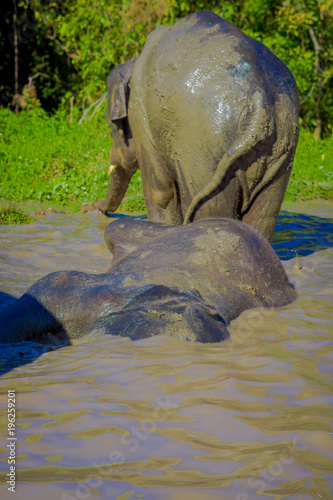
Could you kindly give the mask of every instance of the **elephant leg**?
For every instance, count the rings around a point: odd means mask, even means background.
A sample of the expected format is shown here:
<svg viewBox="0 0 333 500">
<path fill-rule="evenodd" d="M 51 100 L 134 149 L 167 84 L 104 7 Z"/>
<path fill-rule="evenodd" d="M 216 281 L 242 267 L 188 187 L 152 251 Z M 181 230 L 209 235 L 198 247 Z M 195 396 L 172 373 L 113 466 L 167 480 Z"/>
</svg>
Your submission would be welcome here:
<svg viewBox="0 0 333 500">
<path fill-rule="evenodd" d="M 279 171 L 268 186 L 262 189 L 255 198 L 247 211 L 242 217 L 242 221 L 252 226 L 264 235 L 268 241 L 271 241 L 273 236 L 277 219 L 288 183 L 291 172 L 291 168 L 287 168 L 283 167 Z"/>
<path fill-rule="evenodd" d="M 129 171 L 125 169 L 120 165 L 116 165 L 113 169 L 110 176 L 110 182 L 107 195 L 99 204 L 99 210 L 104 213 L 108 211 L 114 212 L 119 206 L 125 194 L 129 184 L 134 171 Z"/>
<path fill-rule="evenodd" d="M 142 182 L 148 217 L 149 220 L 171 225 L 177 225 L 182 224 L 183 219 L 177 183 L 168 170 L 163 159 L 160 155 L 147 152 L 143 146 L 138 154 L 140 167 L 142 178 Z"/>
</svg>

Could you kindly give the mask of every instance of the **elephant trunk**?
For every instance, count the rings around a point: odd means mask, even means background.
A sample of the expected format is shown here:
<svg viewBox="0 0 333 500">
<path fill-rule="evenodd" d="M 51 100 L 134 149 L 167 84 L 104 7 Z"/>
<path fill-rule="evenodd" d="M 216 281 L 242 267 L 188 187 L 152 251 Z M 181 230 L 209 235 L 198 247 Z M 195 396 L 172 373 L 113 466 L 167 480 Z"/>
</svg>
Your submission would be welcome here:
<svg viewBox="0 0 333 500">
<path fill-rule="evenodd" d="M 129 171 L 125 169 L 120 165 L 111 165 L 111 169 L 110 182 L 108 192 L 106 197 L 100 202 L 99 206 L 99 210 L 104 213 L 108 211 L 114 212 L 119 206 L 125 194 L 134 171 Z"/>
</svg>

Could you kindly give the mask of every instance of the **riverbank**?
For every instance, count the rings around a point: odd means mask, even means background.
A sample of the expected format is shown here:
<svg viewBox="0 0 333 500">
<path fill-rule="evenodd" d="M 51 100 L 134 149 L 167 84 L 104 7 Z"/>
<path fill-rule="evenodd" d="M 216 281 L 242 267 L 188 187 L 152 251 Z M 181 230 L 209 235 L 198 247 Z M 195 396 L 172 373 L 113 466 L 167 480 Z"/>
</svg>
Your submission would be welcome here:
<svg viewBox="0 0 333 500">
<path fill-rule="evenodd" d="M 0 208 L 11 206 L 22 209 L 26 213 L 48 208 L 69 213 L 79 212 L 83 203 L 89 203 L 102 199 L 106 194 L 109 181 L 108 171 L 109 163 L 109 153 L 112 143 L 109 133 L 109 128 L 102 114 L 93 120 L 81 124 L 69 122 L 61 113 L 49 116 L 41 110 L 29 113 L 21 112 L 18 116 L 6 109 L 0 109 Z M 322 140 L 315 141 L 312 135 L 302 129 L 291 176 L 284 201 L 310 200 L 319 198 L 325 200 L 333 200 L 333 137 Z M 138 171 L 133 177 L 124 199 L 118 210 L 122 213 L 144 213 L 145 209 L 140 172 Z"/>
</svg>

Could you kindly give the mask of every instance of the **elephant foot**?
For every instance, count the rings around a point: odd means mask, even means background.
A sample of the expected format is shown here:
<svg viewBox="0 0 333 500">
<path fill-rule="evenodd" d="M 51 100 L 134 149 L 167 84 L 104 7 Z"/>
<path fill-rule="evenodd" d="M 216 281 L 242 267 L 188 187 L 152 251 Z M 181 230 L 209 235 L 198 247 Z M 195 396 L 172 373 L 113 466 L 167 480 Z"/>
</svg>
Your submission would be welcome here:
<svg viewBox="0 0 333 500">
<path fill-rule="evenodd" d="M 98 204 L 97 209 L 98 207 L 98 211 L 104 215 L 106 215 L 106 213 L 110 211 L 114 211 L 109 208 L 105 199 L 102 199 Z"/>
</svg>

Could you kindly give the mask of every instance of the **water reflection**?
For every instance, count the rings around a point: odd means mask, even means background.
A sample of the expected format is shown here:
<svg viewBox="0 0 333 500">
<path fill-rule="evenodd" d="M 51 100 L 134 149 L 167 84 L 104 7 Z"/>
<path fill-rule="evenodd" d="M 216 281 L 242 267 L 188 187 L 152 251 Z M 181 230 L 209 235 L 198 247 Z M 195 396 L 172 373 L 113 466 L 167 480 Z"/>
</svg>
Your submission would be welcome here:
<svg viewBox="0 0 333 500">
<path fill-rule="evenodd" d="M 0 316 L 2 315 L 7 308 L 8 307 L 15 302 L 16 298 L 13 296 L 7 293 L 0 291 Z"/>
<path fill-rule="evenodd" d="M 245 312 L 230 325 L 230 340 L 214 345 L 193 344 L 161 336 L 136 342 L 118 338 L 107 337 L 45 353 L 33 362 L 16 368 L 0 378 L 2 395 L 15 388 L 17 395 L 17 498 L 76 500 L 145 498 L 155 500 L 203 500 L 330 499 L 333 491 L 332 386 L 332 281 L 333 277 L 331 240 L 324 235 L 319 243 L 325 248 L 317 252 L 318 237 L 312 228 L 328 228 L 324 219 L 331 225 L 331 216 L 305 218 L 281 213 L 277 234 L 278 251 L 291 252 L 298 240 L 297 252 L 310 249 L 310 253 L 300 259 L 301 269 L 295 269 L 295 260 L 287 253 L 284 265 L 299 294 L 295 302 L 281 309 L 255 309 Z M 93 214 L 88 216 L 53 216 L 28 227 L 0 229 L 0 276 L 3 301 L 20 296 L 35 280 L 48 273 L 62 268 L 102 273 L 109 266 L 110 257 L 103 243 L 104 220 Z M 2 444 L 0 450 L 1 498 L 10 498 L 5 478 L 8 471 L 7 424 L 7 400 L 2 397 L 0 415 Z M 288 240 L 282 243 L 283 230 Z"/>
<path fill-rule="evenodd" d="M 274 236 L 272 245 L 281 260 L 287 260 L 295 257 L 295 252 L 301 256 L 305 256 L 322 249 L 328 248 L 333 246 L 333 219 L 325 218 L 306 214 L 281 211 L 279 215 Z"/>
</svg>

